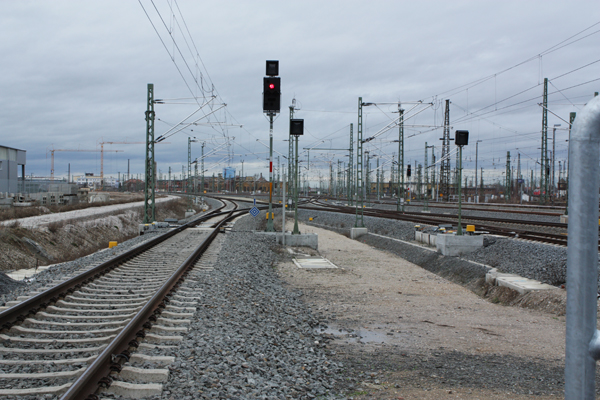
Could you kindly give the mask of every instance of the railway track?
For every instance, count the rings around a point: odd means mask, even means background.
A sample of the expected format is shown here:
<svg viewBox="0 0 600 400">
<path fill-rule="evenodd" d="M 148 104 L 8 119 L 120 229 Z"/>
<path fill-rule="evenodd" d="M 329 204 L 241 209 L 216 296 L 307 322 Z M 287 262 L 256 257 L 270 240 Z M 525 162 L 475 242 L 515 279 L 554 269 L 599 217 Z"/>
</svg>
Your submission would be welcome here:
<svg viewBox="0 0 600 400">
<path fill-rule="evenodd" d="M 237 204 L 225 200 L 223 206 L 187 224 L 172 230 L 112 259 L 27 298 L 20 298 L 9 308 L 0 313 L 0 341 L 0 363 L 3 372 L 0 376 L 0 397 L 57 395 L 63 400 L 76 399 L 96 400 L 101 390 L 130 397 L 136 392 L 143 395 L 160 393 L 162 383 L 168 378 L 167 365 L 174 360 L 169 357 L 158 357 L 147 354 L 149 349 L 174 347 L 185 331 L 197 304 L 196 294 L 186 286 L 186 282 L 206 270 L 201 257 L 214 257 L 217 235 L 227 222 L 247 210 L 237 211 Z"/>
<path fill-rule="evenodd" d="M 505 224 L 508 226 L 504 227 L 491 224 L 477 223 L 476 227 L 478 231 L 484 231 L 489 233 L 513 238 L 563 246 L 567 245 L 566 224 L 560 224 L 544 223 L 541 225 L 565 229 L 563 233 L 550 233 L 533 231 L 515 227 L 516 224 L 529 225 L 529 221 L 495 218 L 487 219 L 483 217 L 472 218 L 470 217 L 465 217 L 462 222 L 464 225 L 467 220 L 488 221 Z M 363 209 L 364 216 L 368 216 L 408 221 L 420 224 L 426 224 L 434 226 L 451 223 L 455 225 L 458 222 L 456 217 L 445 214 L 430 214 L 424 215 L 420 213 L 401 213 L 394 211 L 370 209 Z M 321 210 L 325 209 L 348 214 L 355 214 L 357 210 L 353 207 L 334 205 L 314 199 L 312 202 L 317 207 L 305 206 L 300 206 L 304 209 Z"/>
</svg>

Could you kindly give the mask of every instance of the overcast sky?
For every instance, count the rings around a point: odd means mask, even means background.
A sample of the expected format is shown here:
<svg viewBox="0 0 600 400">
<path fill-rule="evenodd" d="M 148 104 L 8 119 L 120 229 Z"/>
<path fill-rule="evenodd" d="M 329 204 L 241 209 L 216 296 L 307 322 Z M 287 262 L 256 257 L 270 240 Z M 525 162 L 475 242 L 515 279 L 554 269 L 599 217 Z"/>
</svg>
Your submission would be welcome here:
<svg viewBox="0 0 600 400">
<path fill-rule="evenodd" d="M 179 99 L 156 105 L 156 138 L 199 108 L 190 97 L 215 94 L 216 98 L 193 117 L 190 122 L 226 103 L 227 107 L 200 121 L 210 121 L 213 126 L 192 126 L 177 133 L 155 147 L 159 172 L 181 174 L 182 165 L 187 166 L 187 140 L 191 135 L 206 144 L 205 153 L 216 152 L 205 160 L 209 176 L 228 165 L 240 169 L 244 159 L 244 174 L 267 173 L 269 124 L 262 111 L 262 80 L 267 59 L 279 60 L 282 85 L 282 111 L 274 123 L 275 155 L 287 155 L 289 104 L 297 98 L 296 117 L 305 119 L 305 134 L 300 140 L 300 148 L 348 148 L 349 127 L 352 122 L 356 136 L 358 99 L 379 105 L 364 108 L 364 139 L 375 135 L 396 116 L 399 101 L 408 112 L 415 100 L 434 106 L 418 106 L 412 113 L 423 111 L 405 122 L 405 164 L 423 163 L 424 143 L 435 144 L 436 158 L 440 158 L 442 130 L 444 101 L 449 98 L 451 128 L 470 130 L 470 142 L 463 152 L 467 174 L 475 169 L 475 140 L 479 142 L 479 164 L 486 179 L 501 178 L 509 150 L 514 167 L 519 152 L 523 169 L 533 169 L 540 154 L 543 78 L 549 78 L 549 109 L 567 121 L 570 112 L 578 112 L 600 87 L 600 5 L 597 0 L 568 1 L 304 1 L 300 2 L 246 1 L 94 1 L 4 1 L 0 2 L 0 49 L 2 56 L 0 111 L 0 145 L 27 150 L 27 175 L 50 176 L 50 149 L 98 150 L 101 142 L 144 142 L 147 83 L 154 83 L 156 99 Z M 143 174 L 144 144 L 106 144 L 104 157 L 104 175 L 116 176 L 127 171 L 127 160 L 131 159 L 131 174 Z M 100 173 L 100 152 L 55 152 L 55 176 L 66 176 L 69 162 L 72 174 Z M 388 179 L 391 159 L 398 151 L 398 128 L 391 129 L 365 145 L 365 149 L 378 156 Z M 346 151 L 310 151 L 309 177 L 329 176 L 329 162 L 347 161 Z M 556 132 L 556 163 L 567 158 L 567 123 L 548 113 L 549 138 L 555 124 L 563 125 Z M 192 158 L 200 157 L 201 143 L 192 143 Z M 219 146 L 227 139 L 235 138 L 231 147 Z"/>
</svg>

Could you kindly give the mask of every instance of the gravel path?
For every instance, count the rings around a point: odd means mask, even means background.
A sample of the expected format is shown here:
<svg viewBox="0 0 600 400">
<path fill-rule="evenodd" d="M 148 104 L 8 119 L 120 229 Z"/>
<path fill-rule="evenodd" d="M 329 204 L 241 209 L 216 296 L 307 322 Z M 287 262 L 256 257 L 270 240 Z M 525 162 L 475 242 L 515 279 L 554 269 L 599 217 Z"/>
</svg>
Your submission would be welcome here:
<svg viewBox="0 0 600 400">
<path fill-rule="evenodd" d="M 92 207 L 84 209 L 30 217 L 16 219 L 5 221 L 1 221 L 0 224 L 7 225 L 17 223 L 22 227 L 29 228 L 33 228 L 54 222 L 69 220 L 73 220 L 85 218 L 98 218 L 104 215 L 110 215 L 115 213 L 118 211 L 133 208 L 139 208 L 144 206 L 144 201 L 140 202 L 136 202 L 98 207 Z M 156 203 L 158 203 L 172 200 L 178 198 L 175 196 L 167 196 L 165 197 L 156 198 Z"/>
<path fill-rule="evenodd" d="M 349 396 L 359 399 L 402 399 L 436 400 L 442 398 L 481 399 L 549 399 L 562 394 L 563 387 L 564 333 L 564 318 L 531 310 L 492 304 L 466 289 L 385 251 L 314 226 L 301 225 L 301 230 L 319 234 L 319 253 L 338 266 L 337 270 L 300 270 L 290 263 L 279 265 L 280 275 L 292 285 L 302 288 L 307 302 L 328 315 L 328 326 L 325 332 L 334 335 L 335 339 L 328 347 L 335 352 L 335 359 L 349 366 L 346 372 L 352 386 Z M 434 261 L 439 258 L 440 265 L 449 259 L 454 262 L 447 269 L 460 267 L 461 259 L 443 257 L 420 249 Z"/>
</svg>

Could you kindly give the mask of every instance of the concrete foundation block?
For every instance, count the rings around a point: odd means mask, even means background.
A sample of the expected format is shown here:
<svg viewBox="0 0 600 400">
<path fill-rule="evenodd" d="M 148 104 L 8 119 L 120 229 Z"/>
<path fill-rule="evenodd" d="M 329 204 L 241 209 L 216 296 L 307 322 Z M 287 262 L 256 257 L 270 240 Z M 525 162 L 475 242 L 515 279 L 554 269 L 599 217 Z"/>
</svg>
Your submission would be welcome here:
<svg viewBox="0 0 600 400">
<path fill-rule="evenodd" d="M 479 236 L 463 235 L 459 236 L 450 234 L 438 234 L 436 238 L 436 245 L 437 251 L 445 256 L 459 256 L 462 254 L 469 253 L 483 247 L 483 236 Z"/>
<path fill-rule="evenodd" d="M 140 399 L 145 398 L 151 396 L 160 396 L 164 387 L 160 384 L 137 384 L 119 381 L 114 381 L 109 388 L 103 391 L 103 393 L 112 394 L 129 398 L 136 399 Z"/>
<path fill-rule="evenodd" d="M 532 291 L 549 290 L 557 289 L 556 287 L 546 284 L 514 274 L 498 272 L 496 268 L 492 268 L 486 275 L 486 283 L 497 286 L 504 286 L 516 291 L 521 294 L 525 294 Z"/>
<path fill-rule="evenodd" d="M 285 232 L 285 245 L 293 247 L 309 247 L 318 250 L 318 235 L 313 233 L 305 234 L 298 234 L 294 235 L 290 232 Z M 277 233 L 277 243 L 282 244 L 283 233 Z"/>
<path fill-rule="evenodd" d="M 350 238 L 352 239 L 356 239 L 368 233 L 368 229 L 365 227 L 360 227 L 362 228 L 356 227 L 355 228 L 351 228 L 350 234 Z"/>
</svg>

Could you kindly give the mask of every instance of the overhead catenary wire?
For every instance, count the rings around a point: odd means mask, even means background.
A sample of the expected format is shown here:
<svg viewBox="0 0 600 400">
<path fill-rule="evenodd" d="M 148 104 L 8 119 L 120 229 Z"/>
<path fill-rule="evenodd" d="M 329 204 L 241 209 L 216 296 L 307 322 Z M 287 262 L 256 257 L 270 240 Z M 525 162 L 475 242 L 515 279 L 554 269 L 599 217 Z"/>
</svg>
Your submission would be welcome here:
<svg viewBox="0 0 600 400">
<path fill-rule="evenodd" d="M 449 90 L 439 93 L 433 97 L 440 97 L 443 95 L 450 93 L 455 94 L 459 92 L 453 93 L 457 90 L 461 91 L 469 89 L 496 77 L 520 66 L 544 56 L 583 39 L 600 32 L 600 30 L 596 31 L 577 40 L 566 44 L 563 46 L 557 47 L 577 36 L 600 24 L 600 22 L 597 22 L 566 39 L 531 57 L 512 66 L 490 75 L 478 79 Z"/>
</svg>

